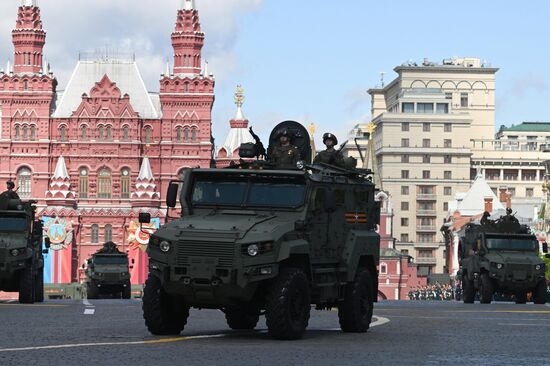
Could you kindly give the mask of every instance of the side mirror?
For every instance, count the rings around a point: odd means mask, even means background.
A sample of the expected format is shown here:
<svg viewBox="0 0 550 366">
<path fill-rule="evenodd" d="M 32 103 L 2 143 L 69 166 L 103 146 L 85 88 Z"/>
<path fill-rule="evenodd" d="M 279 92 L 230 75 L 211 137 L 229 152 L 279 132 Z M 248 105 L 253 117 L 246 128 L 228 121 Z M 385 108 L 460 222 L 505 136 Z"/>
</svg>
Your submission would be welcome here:
<svg viewBox="0 0 550 366">
<path fill-rule="evenodd" d="M 179 190 L 179 184 L 175 182 L 171 182 L 168 188 L 166 199 L 166 205 L 171 208 L 172 208 L 176 207 L 178 190 Z"/>
<path fill-rule="evenodd" d="M 323 208 L 326 212 L 331 213 L 335 211 L 336 210 L 336 206 L 335 197 L 333 192 L 327 189 L 325 192 L 325 199 L 323 203 Z"/>
<path fill-rule="evenodd" d="M 544 253 L 548 253 L 548 244 L 547 242 L 543 242 L 542 245 L 542 252 Z"/>
<path fill-rule="evenodd" d="M 151 214 L 149 213 L 139 213 L 139 223 L 142 224 L 149 224 L 151 221 Z"/>
<path fill-rule="evenodd" d="M 51 241 L 49 237 L 46 237 L 44 240 L 45 248 L 48 249 L 51 247 Z"/>
</svg>

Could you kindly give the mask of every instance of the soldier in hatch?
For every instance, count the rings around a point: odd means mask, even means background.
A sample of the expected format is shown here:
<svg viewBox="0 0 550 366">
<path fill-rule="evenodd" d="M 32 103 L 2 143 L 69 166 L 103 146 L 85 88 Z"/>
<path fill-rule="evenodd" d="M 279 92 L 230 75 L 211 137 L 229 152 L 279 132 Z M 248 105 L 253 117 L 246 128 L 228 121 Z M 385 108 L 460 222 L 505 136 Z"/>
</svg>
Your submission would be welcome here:
<svg viewBox="0 0 550 366">
<path fill-rule="evenodd" d="M 323 163 L 341 167 L 345 166 L 344 162 L 344 158 L 342 152 L 334 148 L 338 143 L 336 136 L 330 133 L 325 133 L 323 136 L 323 142 L 326 146 L 326 150 L 320 152 L 315 158 L 313 162 L 314 164 L 319 163 Z"/>
<path fill-rule="evenodd" d="M 300 153 L 297 147 L 291 144 L 292 137 L 292 133 L 286 129 L 281 129 L 277 134 L 278 145 L 272 148 L 272 151 L 268 154 L 270 163 L 274 165 L 276 169 L 296 169 L 296 164 L 300 159 Z"/>
<path fill-rule="evenodd" d="M 15 185 L 13 181 L 7 181 L 6 184 L 7 189 L 1 194 L 5 196 L 6 196 L 8 200 L 15 199 L 20 199 L 20 198 L 16 192 L 14 191 Z"/>
</svg>

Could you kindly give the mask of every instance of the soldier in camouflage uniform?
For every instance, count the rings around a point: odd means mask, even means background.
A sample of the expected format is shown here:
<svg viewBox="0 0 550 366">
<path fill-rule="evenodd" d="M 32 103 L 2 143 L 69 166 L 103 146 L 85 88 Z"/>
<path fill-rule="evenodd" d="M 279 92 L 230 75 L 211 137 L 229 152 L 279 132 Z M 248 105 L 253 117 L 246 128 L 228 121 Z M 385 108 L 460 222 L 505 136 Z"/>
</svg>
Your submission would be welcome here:
<svg viewBox="0 0 550 366">
<path fill-rule="evenodd" d="M 300 159 L 300 153 L 297 147 L 291 144 L 292 134 L 288 130 L 284 129 L 277 133 L 277 138 L 279 141 L 279 145 L 272 148 L 270 152 L 268 152 L 269 160 L 275 167 L 277 169 L 296 169 L 296 164 Z"/>
<path fill-rule="evenodd" d="M 314 159 L 313 163 L 324 163 L 340 167 L 344 167 L 344 157 L 342 153 L 334 148 L 338 143 L 337 137 L 330 133 L 325 133 L 323 136 L 323 142 L 326 146 L 326 150 L 320 152 Z"/>
</svg>

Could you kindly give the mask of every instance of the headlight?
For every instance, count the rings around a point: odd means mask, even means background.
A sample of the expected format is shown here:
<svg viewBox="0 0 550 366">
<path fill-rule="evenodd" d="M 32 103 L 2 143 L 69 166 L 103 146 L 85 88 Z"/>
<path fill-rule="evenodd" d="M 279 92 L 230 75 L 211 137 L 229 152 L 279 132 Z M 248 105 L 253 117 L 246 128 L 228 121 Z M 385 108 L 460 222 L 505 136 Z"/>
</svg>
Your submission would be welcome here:
<svg viewBox="0 0 550 366">
<path fill-rule="evenodd" d="M 248 246 L 247 251 L 248 255 L 249 255 L 253 257 L 259 254 L 259 248 L 257 244 L 252 244 Z"/>
<path fill-rule="evenodd" d="M 171 246 L 170 242 L 166 241 L 162 241 L 159 246 L 160 250 L 165 253 L 166 253 L 171 250 Z"/>
<path fill-rule="evenodd" d="M 12 249 L 10 252 L 13 257 L 14 255 L 14 257 L 19 255 L 19 250 L 17 249 Z"/>
<path fill-rule="evenodd" d="M 541 269 L 543 267 L 539 264 L 535 265 L 535 270 L 537 270 L 537 271 Z"/>
<path fill-rule="evenodd" d="M 301 160 L 296 163 L 296 167 L 300 170 L 303 170 L 305 166 L 305 162 Z"/>
<path fill-rule="evenodd" d="M 499 263 L 497 265 L 497 269 L 502 269 L 503 268 L 503 264 Z"/>
</svg>

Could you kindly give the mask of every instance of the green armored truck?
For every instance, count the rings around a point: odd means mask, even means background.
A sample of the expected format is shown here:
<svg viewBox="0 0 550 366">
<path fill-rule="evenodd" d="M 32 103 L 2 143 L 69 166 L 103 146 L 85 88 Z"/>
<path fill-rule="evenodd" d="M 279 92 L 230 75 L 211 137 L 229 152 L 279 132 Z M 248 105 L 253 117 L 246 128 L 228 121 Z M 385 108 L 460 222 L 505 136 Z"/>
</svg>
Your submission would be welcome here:
<svg viewBox="0 0 550 366">
<path fill-rule="evenodd" d="M 19 199 L 10 199 L 9 195 L 0 194 L 0 291 L 19 292 L 19 303 L 44 302 L 44 264 L 42 244 L 43 232 L 43 226 L 41 221 L 35 219 L 35 201 L 23 201 Z M 45 239 L 47 249 L 49 247 L 49 239 Z"/>
<path fill-rule="evenodd" d="M 145 323 L 150 332 L 157 335 L 179 334 L 186 325 L 190 308 L 219 309 L 224 312 L 229 327 L 233 329 L 254 329 L 261 315 L 265 315 L 269 334 L 276 339 L 299 339 L 303 334 L 309 322 L 311 304 L 318 310 L 337 308 L 341 329 L 345 332 L 367 332 L 373 313 L 373 303 L 377 300 L 380 239 L 375 230 L 379 222 L 380 206 L 375 200 L 376 188 L 372 182 L 372 173 L 367 170 L 344 169 L 327 165 L 307 165 L 300 161 L 296 169 L 281 169 L 271 163 L 267 160 L 242 161 L 227 169 L 187 169 L 181 182 L 172 182 L 168 190 L 167 206 L 175 207 L 178 191 L 183 216 L 164 225 L 151 237 L 148 247 L 150 273 L 144 289 L 143 312 Z M 299 123 L 286 121 L 276 128 L 285 128 L 300 151 L 301 159 L 308 160 L 311 153 L 307 131 Z M 243 146 L 241 154 L 248 158 L 266 153 L 261 146 Z M 151 219 L 148 214 L 140 214 L 140 222 L 146 222 Z M 271 144 L 276 143 L 276 133 L 272 135 Z"/>
<path fill-rule="evenodd" d="M 131 298 L 131 287 L 128 257 L 126 253 L 119 251 L 115 243 L 111 242 L 107 242 L 103 247 L 93 254 L 91 258 L 87 260 L 86 275 L 86 290 L 88 299 L 97 299 L 102 295 L 118 295 L 125 299 Z"/>
<path fill-rule="evenodd" d="M 459 233 L 459 242 L 460 270 L 463 286 L 463 295 L 464 303 L 473 303 L 478 292 L 481 303 L 491 303 L 495 291 L 504 294 L 515 295 L 516 303 L 523 304 L 527 302 L 527 294 L 531 291 L 534 303 L 543 305 L 546 301 L 545 264 L 539 256 L 539 244 L 536 238 L 525 225 L 521 225 L 509 208 L 507 214 L 496 220 L 491 220 L 487 211 L 479 223 L 468 223 Z"/>
</svg>

